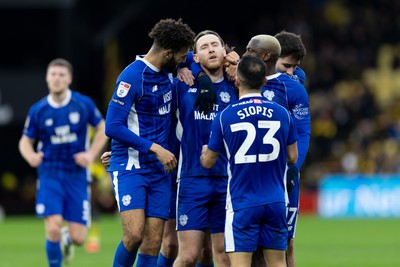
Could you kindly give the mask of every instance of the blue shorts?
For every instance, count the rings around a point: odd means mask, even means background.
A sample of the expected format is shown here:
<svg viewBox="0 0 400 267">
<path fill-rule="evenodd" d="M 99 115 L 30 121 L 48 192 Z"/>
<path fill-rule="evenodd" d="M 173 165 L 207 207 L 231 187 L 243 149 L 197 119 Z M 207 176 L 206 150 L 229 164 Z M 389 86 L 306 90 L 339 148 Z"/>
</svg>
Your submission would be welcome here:
<svg viewBox="0 0 400 267">
<path fill-rule="evenodd" d="M 241 209 L 237 211 L 229 210 L 226 211 L 225 237 L 225 252 L 248 252 L 257 251 L 257 245 L 267 249 L 286 250 L 288 233 L 286 221 L 286 205 L 283 203 L 275 203 L 259 206 Z"/>
<path fill-rule="evenodd" d="M 171 192 L 170 203 L 169 218 L 167 219 L 176 219 L 177 194 L 177 181 L 176 176 L 171 176 Z"/>
<path fill-rule="evenodd" d="M 120 212 L 137 209 L 141 209 L 145 210 L 145 217 L 152 217 L 164 219 L 168 219 L 169 215 L 171 188 L 171 177 L 169 174 L 159 173 L 153 173 L 148 171 L 134 170 L 123 170 L 121 171 L 114 171 L 110 172 L 111 179 L 113 185 L 115 198 Z"/>
<path fill-rule="evenodd" d="M 210 228 L 211 234 L 218 233 L 224 232 L 225 213 L 227 185 L 227 177 L 213 178 L 209 178 L 203 177 L 199 178 L 189 177 L 180 178 L 178 186 L 177 213 L 177 231 L 196 230 L 205 231 Z"/>
<path fill-rule="evenodd" d="M 299 179 L 297 179 L 294 186 L 292 190 L 288 196 L 289 198 L 289 202 L 287 206 L 287 214 L 288 234 L 288 239 L 290 239 L 295 238 L 295 234 L 297 222 L 298 215 L 299 213 L 299 198 L 300 190 Z"/>
<path fill-rule="evenodd" d="M 66 171 L 48 172 L 44 170 L 40 173 L 37 183 L 36 202 L 36 215 L 39 217 L 45 217 L 58 214 L 62 216 L 64 220 L 83 224 L 89 227 L 90 225 L 91 214 L 90 193 L 90 185 L 88 177 L 88 173 L 86 169 L 83 169 L 79 171 L 70 172 Z"/>
</svg>

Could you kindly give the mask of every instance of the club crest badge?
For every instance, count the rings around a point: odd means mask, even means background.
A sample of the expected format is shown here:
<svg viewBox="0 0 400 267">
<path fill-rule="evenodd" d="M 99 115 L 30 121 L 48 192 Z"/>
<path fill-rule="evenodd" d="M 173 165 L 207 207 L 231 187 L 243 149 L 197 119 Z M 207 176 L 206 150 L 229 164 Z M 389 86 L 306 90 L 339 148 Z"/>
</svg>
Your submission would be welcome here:
<svg viewBox="0 0 400 267">
<path fill-rule="evenodd" d="M 273 101 L 273 99 L 275 95 L 273 91 L 267 90 L 265 92 L 264 90 L 263 96 L 269 100 L 269 101 Z"/>
<path fill-rule="evenodd" d="M 69 121 L 73 124 L 77 124 L 80 120 L 80 114 L 77 112 L 71 112 L 69 115 Z"/>
<path fill-rule="evenodd" d="M 188 220 L 188 216 L 184 214 L 185 215 L 181 215 L 179 218 L 179 222 L 181 226 L 185 226 L 186 225 Z"/>
<path fill-rule="evenodd" d="M 227 103 L 231 102 L 230 101 L 230 97 L 231 98 L 228 92 L 221 92 L 219 96 L 220 96 L 222 102 Z"/>
<path fill-rule="evenodd" d="M 46 127 L 51 127 L 53 124 L 53 119 L 51 118 L 49 118 L 44 121 L 46 122 L 44 122 Z"/>
<path fill-rule="evenodd" d="M 122 203 L 124 206 L 128 206 L 131 202 L 132 197 L 129 195 L 124 195 L 122 198 Z"/>
</svg>

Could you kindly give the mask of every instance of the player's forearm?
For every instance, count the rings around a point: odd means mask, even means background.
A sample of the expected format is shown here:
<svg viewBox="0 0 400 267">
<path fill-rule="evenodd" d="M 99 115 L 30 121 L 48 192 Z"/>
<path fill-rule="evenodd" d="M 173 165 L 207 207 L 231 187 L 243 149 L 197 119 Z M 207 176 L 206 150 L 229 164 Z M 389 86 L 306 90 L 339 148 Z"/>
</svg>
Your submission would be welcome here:
<svg viewBox="0 0 400 267">
<path fill-rule="evenodd" d="M 215 152 L 209 149 L 206 149 L 202 154 L 200 158 L 200 161 L 203 167 L 208 169 L 212 168 L 215 164 L 218 158 L 219 154 L 218 152 Z"/>
<path fill-rule="evenodd" d="M 137 135 L 127 128 L 123 122 L 127 119 L 117 115 L 122 111 L 114 108 L 109 108 L 106 119 L 105 134 L 110 138 L 116 140 L 121 143 L 128 147 L 131 147 L 141 152 L 145 152 L 146 154 L 149 150 L 153 142 L 152 142 Z"/>
<path fill-rule="evenodd" d="M 29 163 L 29 159 L 32 154 L 36 153 L 33 147 L 33 141 L 27 137 L 28 136 L 23 135 L 20 140 L 19 143 L 19 149 L 20 153 L 25 160 L 26 161 Z"/>
<path fill-rule="evenodd" d="M 19 144 L 19 150 L 22 156 L 26 161 L 27 159 L 29 154 L 33 153 L 33 149 L 31 144 L 28 141 L 27 143 L 27 138 L 24 136 L 20 139 Z"/>
<path fill-rule="evenodd" d="M 149 151 L 157 155 L 157 154 L 161 154 L 161 153 L 164 148 L 158 144 L 154 143 L 152 143 L 151 147 L 150 145 Z"/>
<path fill-rule="evenodd" d="M 131 147 L 141 152 L 143 152 L 148 153 L 150 148 L 153 143 L 153 142 L 138 136 L 128 129 L 128 128 L 122 126 L 117 128 L 112 132 L 108 132 L 106 131 L 107 136 L 123 144 L 128 147 Z"/>
<path fill-rule="evenodd" d="M 109 139 L 108 138 L 105 134 L 105 125 L 104 121 L 102 121 L 97 125 L 96 130 L 96 132 L 90 147 L 89 152 L 92 154 L 93 158 L 97 158 L 104 149 Z"/>
<path fill-rule="evenodd" d="M 288 145 L 287 150 L 287 164 L 289 165 L 296 164 L 296 163 L 298 160 L 298 144 L 296 141 L 294 144 L 290 145 Z"/>
<path fill-rule="evenodd" d="M 298 154 L 298 159 L 296 165 L 299 171 L 300 170 L 306 158 L 308 152 L 310 136 L 310 135 L 306 133 L 301 135 L 300 134 L 298 141 L 297 140 Z"/>
</svg>

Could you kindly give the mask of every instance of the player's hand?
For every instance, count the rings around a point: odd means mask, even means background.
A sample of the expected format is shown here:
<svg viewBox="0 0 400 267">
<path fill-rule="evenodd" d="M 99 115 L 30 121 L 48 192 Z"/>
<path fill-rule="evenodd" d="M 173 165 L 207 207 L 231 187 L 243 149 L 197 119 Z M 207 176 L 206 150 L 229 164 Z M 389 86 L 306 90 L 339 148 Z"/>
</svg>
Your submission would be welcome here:
<svg viewBox="0 0 400 267">
<path fill-rule="evenodd" d="M 224 59 L 224 63 L 225 71 L 227 77 L 230 82 L 234 81 L 236 76 L 237 66 L 240 59 L 240 56 L 234 51 L 232 51 L 226 55 Z"/>
<path fill-rule="evenodd" d="M 155 153 L 158 159 L 162 164 L 164 167 L 164 172 L 167 173 L 172 173 L 175 168 L 176 168 L 177 164 L 177 160 L 174 154 L 169 151 L 165 149 L 161 146 L 155 143 L 154 142 L 150 148 L 151 152 Z"/>
<path fill-rule="evenodd" d="M 225 71 L 228 81 L 231 82 L 235 81 L 237 69 L 237 65 L 232 65 L 231 63 L 231 65 L 225 68 Z"/>
<path fill-rule="evenodd" d="M 177 74 L 177 77 L 179 81 L 184 82 L 186 85 L 191 86 L 194 84 L 194 80 L 195 78 L 192 73 L 192 72 L 189 68 L 185 67 L 181 68 Z"/>
<path fill-rule="evenodd" d="M 288 194 L 290 194 L 290 193 L 294 187 L 299 178 L 299 172 L 297 168 L 294 164 L 290 165 L 289 164 L 288 169 L 286 174 L 287 190 Z"/>
<path fill-rule="evenodd" d="M 235 51 L 230 51 L 224 58 L 224 66 L 227 67 L 231 65 L 238 65 L 240 58 L 239 54 Z"/>
<path fill-rule="evenodd" d="M 206 144 L 202 146 L 202 150 L 201 154 L 200 159 L 201 164 L 203 164 L 203 157 L 208 148 L 208 145 Z"/>
<path fill-rule="evenodd" d="M 39 152 L 31 154 L 27 159 L 28 164 L 32 167 L 36 168 L 37 167 L 42 163 L 44 154 L 42 151 L 39 151 Z"/>
<path fill-rule="evenodd" d="M 208 145 L 206 144 L 202 146 L 202 152 L 201 153 L 203 154 L 207 151 L 208 147 Z"/>
<path fill-rule="evenodd" d="M 105 168 L 108 168 L 110 164 L 111 152 L 112 151 L 107 151 L 103 153 L 100 158 L 101 162 Z"/>
<path fill-rule="evenodd" d="M 217 103 L 217 99 L 215 89 L 213 84 L 209 76 L 207 75 L 203 75 L 199 77 L 198 78 L 199 86 L 198 90 L 199 90 L 198 96 L 194 104 L 194 108 L 199 110 L 200 112 L 204 112 L 204 114 L 207 114 L 213 111 L 213 106 Z"/>
<path fill-rule="evenodd" d="M 94 161 L 94 157 L 90 152 L 86 151 L 82 152 L 81 152 L 74 154 L 74 159 L 76 164 L 82 167 L 87 167 L 88 165 Z"/>
</svg>

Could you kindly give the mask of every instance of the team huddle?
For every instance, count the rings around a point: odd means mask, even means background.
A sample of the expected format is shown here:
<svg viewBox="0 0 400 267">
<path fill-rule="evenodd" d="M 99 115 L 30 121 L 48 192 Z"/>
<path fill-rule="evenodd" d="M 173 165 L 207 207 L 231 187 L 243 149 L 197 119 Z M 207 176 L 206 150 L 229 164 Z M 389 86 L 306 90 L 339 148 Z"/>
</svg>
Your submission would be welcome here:
<svg viewBox="0 0 400 267">
<path fill-rule="evenodd" d="M 89 98 L 69 90 L 73 68 L 64 60 L 59 59 L 49 64 L 47 78 L 50 94 L 32 107 L 28 115 L 20 145 L 21 154 L 32 167 L 38 167 L 38 182 L 36 205 L 37 215 L 45 219 L 47 259 L 50 267 L 57 267 L 70 260 L 73 244 L 80 245 L 84 242 L 90 222 L 89 180 L 86 173 L 87 166 L 101 153 L 110 137 L 112 150 L 100 156 L 110 175 L 123 228 L 123 236 L 115 251 L 112 266 L 245 266 L 295 266 L 294 241 L 299 205 L 299 187 L 300 171 L 307 153 L 310 135 L 309 97 L 304 86 L 305 74 L 298 66 L 305 55 L 305 49 L 298 35 L 283 31 L 274 36 L 263 34 L 254 36 L 248 43 L 246 51 L 241 57 L 235 52 L 227 52 L 227 46 L 217 32 L 208 30 L 196 34 L 181 20 L 165 19 L 159 21 L 148 34 L 154 43 L 146 54 L 140 55 L 119 74 L 105 120 Z M 96 134 L 89 148 L 85 128 L 88 123 L 96 127 Z M 37 152 L 33 146 L 37 139 L 40 145 Z M 69 227 L 62 228 L 64 219 Z M 56 139 L 65 141 L 53 143 Z"/>
</svg>

